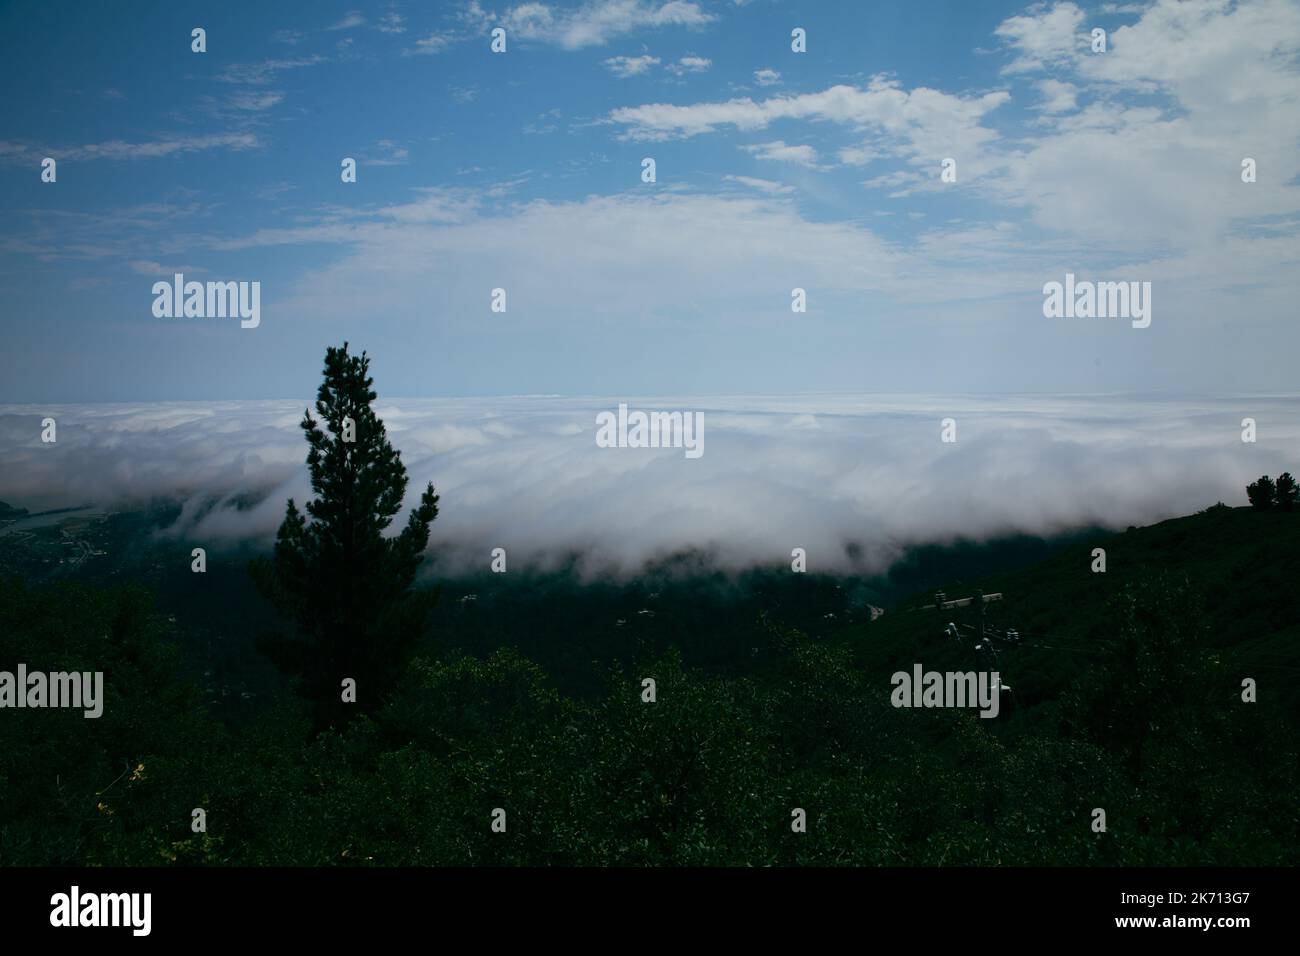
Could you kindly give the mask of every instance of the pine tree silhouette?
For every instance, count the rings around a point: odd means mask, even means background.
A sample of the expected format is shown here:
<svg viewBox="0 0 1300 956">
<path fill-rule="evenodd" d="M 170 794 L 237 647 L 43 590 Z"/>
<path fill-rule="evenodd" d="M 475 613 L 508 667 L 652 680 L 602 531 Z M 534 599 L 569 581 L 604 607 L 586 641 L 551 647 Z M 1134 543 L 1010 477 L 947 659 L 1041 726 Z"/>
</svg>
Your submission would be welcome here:
<svg viewBox="0 0 1300 956">
<path fill-rule="evenodd" d="M 383 534 L 401 508 L 408 480 L 406 470 L 370 404 L 376 399 L 367 354 L 349 355 L 347 342 L 340 348 L 329 347 L 315 407 L 319 421 L 306 411 L 301 424 L 310 447 L 306 458 L 315 498 L 306 504 L 306 517 L 289 498 L 272 557 L 255 560 L 252 571 L 259 589 L 294 626 L 293 634 L 265 637 L 260 644 L 280 669 L 297 678 L 299 692 L 313 702 L 317 727 L 343 723 L 354 711 L 374 709 L 394 681 L 436 598 L 436 592 L 411 588 L 429 536 L 429 526 L 438 514 L 438 497 L 431 482 L 398 536 Z M 356 704 L 343 702 L 343 681 L 351 677 L 356 683 Z"/>
</svg>

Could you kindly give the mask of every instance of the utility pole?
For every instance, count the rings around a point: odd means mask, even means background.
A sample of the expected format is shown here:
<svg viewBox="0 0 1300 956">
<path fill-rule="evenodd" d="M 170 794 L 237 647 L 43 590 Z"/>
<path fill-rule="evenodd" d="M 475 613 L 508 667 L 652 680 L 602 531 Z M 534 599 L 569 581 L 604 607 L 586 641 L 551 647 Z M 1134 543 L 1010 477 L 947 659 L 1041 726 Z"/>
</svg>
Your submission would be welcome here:
<svg viewBox="0 0 1300 956">
<path fill-rule="evenodd" d="M 978 611 L 978 643 L 983 645 L 985 637 L 985 606 L 984 593 L 982 589 L 975 590 L 975 601 Z"/>
</svg>

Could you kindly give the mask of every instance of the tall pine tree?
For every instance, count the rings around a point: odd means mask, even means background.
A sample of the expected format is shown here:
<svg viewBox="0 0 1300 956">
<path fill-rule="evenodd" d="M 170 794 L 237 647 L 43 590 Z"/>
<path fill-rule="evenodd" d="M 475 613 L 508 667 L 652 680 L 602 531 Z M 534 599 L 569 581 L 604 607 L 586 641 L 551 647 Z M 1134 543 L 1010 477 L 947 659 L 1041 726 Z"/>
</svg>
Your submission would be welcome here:
<svg viewBox="0 0 1300 956">
<path fill-rule="evenodd" d="M 367 354 L 349 355 L 347 342 L 340 348 L 329 347 L 315 407 L 319 421 L 306 410 L 302 424 L 309 446 L 307 461 L 315 498 L 306 504 L 306 517 L 290 498 L 272 557 L 254 562 L 253 575 L 261 591 L 294 626 L 291 633 L 265 638 L 262 645 L 279 668 L 298 679 L 298 690 L 314 704 L 317 727 L 340 724 L 357 709 L 372 710 L 395 681 L 409 649 L 421 631 L 436 594 L 428 589 L 413 589 L 414 578 L 429 538 L 429 526 L 438 514 L 438 498 L 430 482 L 399 535 L 383 534 L 401 508 L 408 480 L 406 470 L 370 404 L 376 399 Z M 348 677 L 356 682 L 356 704 L 343 701 L 343 683 Z"/>
</svg>

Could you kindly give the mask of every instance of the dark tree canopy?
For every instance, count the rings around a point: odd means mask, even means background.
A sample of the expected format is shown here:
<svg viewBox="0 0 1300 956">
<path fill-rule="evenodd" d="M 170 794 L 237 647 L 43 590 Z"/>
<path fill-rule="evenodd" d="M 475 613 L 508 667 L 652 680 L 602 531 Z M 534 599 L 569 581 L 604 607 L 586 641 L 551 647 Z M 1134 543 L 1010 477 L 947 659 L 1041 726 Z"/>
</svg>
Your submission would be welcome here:
<svg viewBox="0 0 1300 956">
<path fill-rule="evenodd" d="M 256 562 L 253 573 L 262 591 L 295 626 L 295 634 L 266 641 L 266 648 L 279 667 L 301 679 L 300 691 L 315 703 L 318 725 L 337 723 L 358 707 L 370 711 L 394 682 L 409 648 L 420 632 L 434 595 L 411 589 L 438 510 L 438 498 L 430 482 L 401 532 L 394 536 L 384 533 L 402 506 L 408 479 L 406 470 L 370 404 L 376 399 L 367 354 L 349 355 L 347 342 L 340 348 L 327 348 L 323 379 L 316 402 L 316 419 L 307 411 L 301 424 L 309 445 L 307 461 L 315 498 L 307 502 L 305 516 L 290 498 L 271 561 Z M 342 703 L 342 681 L 356 680 L 357 704 Z"/>
<path fill-rule="evenodd" d="M 1275 499 L 1276 491 L 1274 483 L 1270 477 L 1266 475 L 1247 486 L 1248 499 L 1252 507 L 1257 510 L 1267 510 L 1272 507 Z"/>
<path fill-rule="evenodd" d="M 1289 472 L 1284 472 L 1278 477 L 1275 487 L 1275 501 L 1278 508 L 1284 511 L 1291 511 L 1296 507 L 1298 491 L 1297 482 Z"/>
</svg>

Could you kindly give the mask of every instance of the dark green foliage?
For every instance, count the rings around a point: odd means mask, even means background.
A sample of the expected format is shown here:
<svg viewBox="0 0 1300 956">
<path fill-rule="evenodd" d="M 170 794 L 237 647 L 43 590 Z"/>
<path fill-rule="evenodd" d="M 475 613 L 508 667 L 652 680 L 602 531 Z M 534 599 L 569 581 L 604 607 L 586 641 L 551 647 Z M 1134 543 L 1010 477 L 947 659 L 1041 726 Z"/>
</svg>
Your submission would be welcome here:
<svg viewBox="0 0 1300 956">
<path fill-rule="evenodd" d="M 1274 496 L 1277 508 L 1283 511 L 1291 511 L 1296 507 L 1298 494 L 1300 494 L 1300 490 L 1297 486 L 1297 482 L 1289 472 L 1283 472 L 1276 481 Z"/>
<path fill-rule="evenodd" d="M 1213 648 L 1209 641 L 1200 596 L 1183 580 L 1159 573 L 1147 581 L 1126 584 L 1110 602 L 1104 613 L 1112 628 L 1111 636 L 1094 644 L 1099 658 L 1083 677 L 1087 689 L 1076 688 L 1065 696 L 1065 710 L 1088 737 L 1120 742 L 1131 770 L 1140 770 L 1152 739 L 1165 745 L 1170 735 L 1160 732 L 1172 727 L 1185 728 L 1216 703 L 1216 686 Z"/>
<path fill-rule="evenodd" d="M 0 582 L 0 669 L 11 671 L 21 662 L 31 671 L 104 671 L 104 700 L 102 716 L 88 720 L 80 709 L 0 709 L 0 865 L 158 865 L 178 858 L 174 845 L 189 841 L 192 808 L 205 805 L 208 757 L 231 747 L 223 727 L 206 716 L 197 687 L 178 673 L 178 654 L 165 637 L 165 625 L 153 612 L 151 598 L 136 589 L 97 590 L 68 585 L 46 591 L 32 591 L 15 583 Z M 205 845 L 194 844 L 188 859 L 208 859 Z"/>
<path fill-rule="evenodd" d="M 1274 506 L 1276 499 L 1276 489 L 1273 481 L 1269 476 L 1265 475 L 1247 486 L 1248 499 L 1252 508 L 1259 510 L 1269 510 Z"/>
<path fill-rule="evenodd" d="M 367 355 L 350 356 L 347 345 L 328 349 L 316 406 L 319 422 L 307 411 L 301 424 L 310 447 L 307 459 L 315 498 L 306 504 L 306 518 L 290 498 L 271 561 L 255 562 L 254 575 L 262 591 L 296 627 L 292 635 L 265 641 L 266 649 L 280 668 L 299 677 L 303 694 L 314 703 L 317 726 L 340 722 L 357 708 L 341 703 L 341 684 L 346 677 L 356 681 L 359 708 L 371 711 L 395 682 L 410 647 L 421 631 L 433 597 L 410 589 L 429 537 L 429 525 L 438 515 L 438 498 L 430 482 L 400 535 L 383 535 L 402 505 L 407 482 L 406 470 L 370 404 L 376 399 Z M 347 427 L 355 428 L 355 440 L 348 441 Z"/>
<path fill-rule="evenodd" d="M 316 865 L 1295 865 L 1300 841 L 1296 699 L 1286 693 L 1293 676 L 1272 668 L 1300 634 L 1289 596 L 1271 594 L 1295 574 L 1297 516 L 1212 508 L 1208 513 L 1104 539 L 1111 571 L 1089 573 L 1089 546 L 984 587 L 1007 592 L 1003 608 L 1042 642 L 1088 649 L 1085 654 L 1024 647 L 999 663 L 1018 700 L 993 721 L 969 711 L 893 709 L 889 672 L 921 660 L 930 669 L 970 669 L 971 653 L 932 636 L 934 613 L 896 609 L 831 641 L 813 640 L 768 614 L 757 623 L 769 651 L 764 665 L 741 676 L 704 672 L 670 650 L 605 668 L 601 690 L 577 699 L 557 692 L 555 677 L 508 648 L 479 657 L 456 652 L 411 660 L 384 705 L 339 730 L 313 734 L 310 713 L 291 700 L 266 707 L 258 720 L 232 730 L 210 719 L 171 649 L 171 635 L 137 592 L 114 590 L 0 591 L 0 663 L 104 669 L 112 692 L 100 722 L 60 712 L 0 712 L 0 863 Z M 1259 680 L 1259 703 L 1241 702 L 1241 678 Z M 207 809 L 209 833 L 190 832 L 190 810 Z M 1262 566 L 1281 576 L 1234 579 L 1235 569 Z M 491 814 L 499 806 L 508 814 L 505 834 L 491 832 Z M 807 833 L 790 831 L 795 807 L 807 812 Z M 1089 827 L 1096 806 L 1107 811 L 1107 833 Z M 656 680 L 656 703 L 641 700 L 645 677 Z M 1158 570 L 1175 555 L 1178 573 Z"/>
<path fill-rule="evenodd" d="M 302 514 L 290 500 L 272 557 L 254 562 L 254 579 L 295 630 L 265 645 L 308 700 L 250 698 L 251 719 L 214 720 L 217 679 L 199 686 L 186 671 L 171 628 L 138 589 L 0 587 L 0 668 L 104 670 L 108 684 L 103 718 L 86 721 L 79 711 L 0 711 L 0 864 L 163 865 L 1294 865 L 1297 861 L 1300 697 L 1291 673 L 1300 626 L 1292 591 L 1300 563 L 1291 476 L 1249 486 L 1257 516 L 1219 504 L 1197 515 L 1119 534 L 1062 540 L 1056 556 L 1019 571 L 1048 547 L 1035 539 L 919 551 L 890 575 L 872 581 L 754 572 L 732 579 L 688 557 L 653 568 L 633 583 L 584 585 L 568 573 L 463 581 L 467 593 L 438 620 L 453 636 L 409 659 L 432 599 L 412 586 L 438 506 L 431 484 L 398 536 L 384 533 L 402 506 L 407 474 L 375 414 L 367 356 L 353 356 L 330 348 L 314 417 L 303 418 L 314 497 Z M 940 632 L 948 619 L 971 625 L 973 610 L 921 611 L 932 585 L 872 621 L 869 606 L 908 582 L 942 584 L 950 594 L 1002 591 L 1005 599 L 986 608 L 986 626 L 1021 630 L 1026 645 L 1005 648 L 997 666 L 1014 691 L 995 720 L 968 710 L 896 709 L 889 704 L 892 671 L 984 669 L 990 662 Z M 173 610 L 213 601 L 187 578 Z M 361 704 L 343 708 L 339 683 L 355 678 Z M 1004 570 L 976 581 L 942 580 L 996 564 Z M 1092 574 L 1092 547 L 1108 550 L 1108 572 Z M 1258 682 L 1259 702 L 1241 700 L 1243 678 Z M 208 832 L 190 829 L 193 808 L 207 811 Z M 1093 808 L 1107 811 L 1107 832 L 1092 832 Z M 495 809 L 506 811 L 506 832 L 490 828 Z M 792 832 L 792 814 L 802 812 L 808 831 Z M 656 700 L 643 699 L 644 679 L 654 679 Z"/>
</svg>

